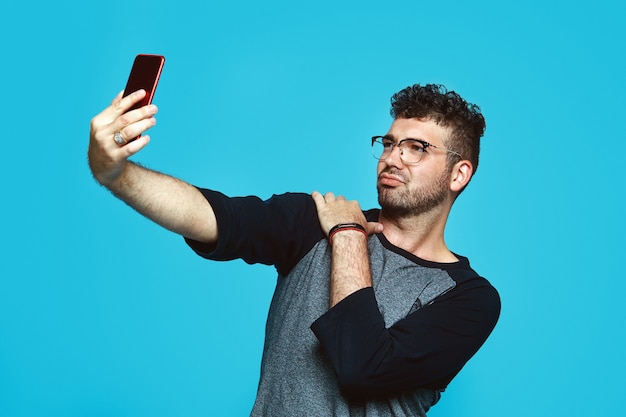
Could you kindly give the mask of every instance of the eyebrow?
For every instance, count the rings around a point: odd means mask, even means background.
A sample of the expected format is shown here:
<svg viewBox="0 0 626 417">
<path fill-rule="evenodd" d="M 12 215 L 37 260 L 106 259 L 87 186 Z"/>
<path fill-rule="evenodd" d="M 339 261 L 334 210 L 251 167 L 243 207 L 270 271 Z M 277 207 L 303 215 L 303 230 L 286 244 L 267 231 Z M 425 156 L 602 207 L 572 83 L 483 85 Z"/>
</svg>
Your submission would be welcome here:
<svg viewBox="0 0 626 417">
<path fill-rule="evenodd" d="M 398 140 L 392 135 L 388 134 L 383 136 L 384 139 L 388 139 L 390 140 L 397 141 L 397 143 L 408 140 L 416 141 L 426 143 L 432 146 L 435 146 L 428 141 L 424 139 L 418 138 L 409 137 L 399 140 Z"/>
</svg>

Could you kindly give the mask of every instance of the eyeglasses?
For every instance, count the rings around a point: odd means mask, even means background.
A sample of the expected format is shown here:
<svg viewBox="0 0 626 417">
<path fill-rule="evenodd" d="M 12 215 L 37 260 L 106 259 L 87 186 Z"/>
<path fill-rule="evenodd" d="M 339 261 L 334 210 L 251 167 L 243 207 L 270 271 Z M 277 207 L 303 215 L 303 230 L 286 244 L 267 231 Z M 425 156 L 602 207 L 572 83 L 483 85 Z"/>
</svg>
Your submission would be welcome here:
<svg viewBox="0 0 626 417">
<path fill-rule="evenodd" d="M 387 157 L 392 152 L 394 147 L 398 147 L 400 152 L 400 157 L 403 162 L 407 164 L 414 164 L 419 162 L 424 152 L 430 147 L 452 153 L 462 158 L 462 157 L 458 152 L 431 144 L 425 141 L 418 139 L 404 139 L 396 143 L 390 138 L 386 136 L 372 136 L 372 149 L 374 157 L 379 160 Z"/>
</svg>

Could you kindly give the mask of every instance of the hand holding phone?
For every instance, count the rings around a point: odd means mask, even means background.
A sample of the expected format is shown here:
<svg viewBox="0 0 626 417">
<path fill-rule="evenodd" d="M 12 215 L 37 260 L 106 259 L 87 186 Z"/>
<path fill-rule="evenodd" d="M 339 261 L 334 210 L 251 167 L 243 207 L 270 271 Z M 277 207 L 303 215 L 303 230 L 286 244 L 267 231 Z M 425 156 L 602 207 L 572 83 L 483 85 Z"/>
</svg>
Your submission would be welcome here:
<svg viewBox="0 0 626 417">
<path fill-rule="evenodd" d="M 123 94 L 124 97 L 143 88 L 146 92 L 145 97 L 130 108 L 129 111 L 142 107 L 151 103 L 158 83 L 165 59 L 162 55 L 138 54 L 135 59 Z"/>
</svg>

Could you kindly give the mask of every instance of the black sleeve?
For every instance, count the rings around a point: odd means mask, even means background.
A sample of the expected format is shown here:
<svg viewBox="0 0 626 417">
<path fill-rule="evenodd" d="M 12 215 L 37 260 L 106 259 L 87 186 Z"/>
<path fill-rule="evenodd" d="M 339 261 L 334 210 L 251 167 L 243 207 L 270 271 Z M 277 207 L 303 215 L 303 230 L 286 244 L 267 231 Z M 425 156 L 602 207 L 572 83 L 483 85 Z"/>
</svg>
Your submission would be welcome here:
<svg viewBox="0 0 626 417">
<path fill-rule="evenodd" d="M 230 260 L 240 258 L 249 263 L 259 263 L 276 266 L 279 273 L 285 276 L 314 245 L 318 241 L 325 237 L 319 223 L 315 205 L 310 195 L 299 193 L 289 193 L 272 196 L 268 201 L 252 196 L 230 198 L 219 192 L 205 189 L 199 189 L 211 205 L 216 216 L 218 227 L 218 240 L 215 246 L 205 244 L 189 239 L 184 239 L 196 253 L 205 258 L 215 260 Z"/>
<path fill-rule="evenodd" d="M 463 283 L 390 327 L 386 328 L 371 287 L 360 290 L 347 297 L 314 322 L 311 327 L 333 365 L 344 394 L 352 398 L 359 398 L 393 394 L 409 389 L 424 388 L 443 389 L 482 345 L 495 326 L 500 312 L 500 299 L 495 289 L 484 279 L 478 278 Z"/>
</svg>

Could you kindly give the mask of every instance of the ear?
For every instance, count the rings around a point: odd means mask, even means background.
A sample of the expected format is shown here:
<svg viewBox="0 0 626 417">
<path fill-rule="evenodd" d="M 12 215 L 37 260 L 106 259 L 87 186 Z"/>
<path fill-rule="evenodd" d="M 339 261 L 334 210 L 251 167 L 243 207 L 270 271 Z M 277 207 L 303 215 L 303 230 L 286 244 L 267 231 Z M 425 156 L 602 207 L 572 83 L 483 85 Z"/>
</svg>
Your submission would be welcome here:
<svg viewBox="0 0 626 417">
<path fill-rule="evenodd" d="M 458 193 L 462 191 L 469 182 L 473 174 L 473 167 L 470 161 L 466 160 L 461 160 L 454 165 L 451 174 L 450 190 Z"/>
</svg>

